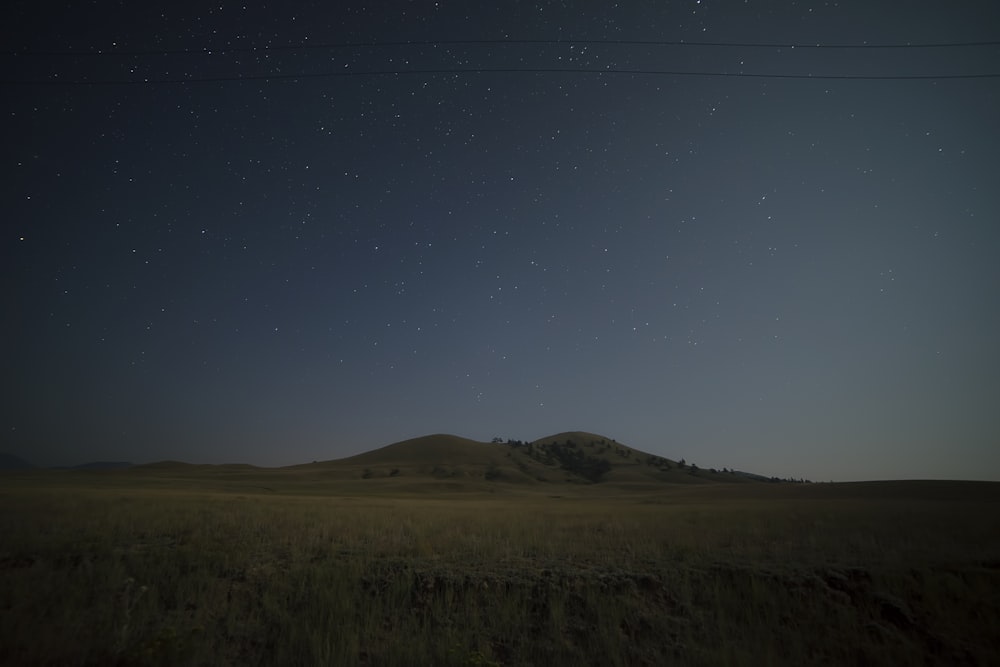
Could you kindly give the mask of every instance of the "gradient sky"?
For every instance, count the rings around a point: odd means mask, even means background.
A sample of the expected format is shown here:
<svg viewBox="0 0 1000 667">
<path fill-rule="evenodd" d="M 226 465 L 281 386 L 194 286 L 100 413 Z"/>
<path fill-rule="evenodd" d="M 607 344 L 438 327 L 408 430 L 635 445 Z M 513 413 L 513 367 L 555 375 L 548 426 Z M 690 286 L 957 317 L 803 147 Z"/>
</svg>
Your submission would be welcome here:
<svg viewBox="0 0 1000 667">
<path fill-rule="evenodd" d="M 0 448 L 42 466 L 98 460 L 229 462 L 280 465 L 335 458 L 426 433 L 531 439 L 566 430 L 592 430 L 649 452 L 710 466 L 813 479 L 1000 478 L 1000 78 L 891 80 L 530 72 L 390 73 L 418 69 L 571 69 L 853 76 L 999 74 L 1000 47 L 802 48 L 807 44 L 918 44 L 997 40 L 998 3 L 882 2 L 689 2 L 564 5 L 556 3 L 389 3 L 375 10 L 362 3 L 191 3 L 13 3 L 1 29 L 0 92 L 3 188 L 3 387 Z M 798 44 L 800 48 L 578 44 L 570 39 Z M 562 44 L 437 44 L 376 46 L 371 43 L 438 40 L 563 40 Z M 344 48 L 283 48 L 342 43 L 366 43 Z"/>
</svg>

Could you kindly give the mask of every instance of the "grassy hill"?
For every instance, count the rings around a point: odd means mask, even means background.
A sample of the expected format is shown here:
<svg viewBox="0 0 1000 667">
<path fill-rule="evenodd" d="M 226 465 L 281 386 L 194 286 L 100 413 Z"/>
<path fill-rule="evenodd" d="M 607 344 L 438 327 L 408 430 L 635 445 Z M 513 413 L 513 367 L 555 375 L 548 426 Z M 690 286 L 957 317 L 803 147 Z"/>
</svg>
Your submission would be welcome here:
<svg viewBox="0 0 1000 667">
<path fill-rule="evenodd" d="M 357 480 L 409 485 L 428 480 L 469 488 L 506 483 L 521 485 L 554 485 L 655 486 L 671 484 L 750 483 L 752 479 L 740 474 L 702 469 L 633 448 L 602 435 L 577 431 L 559 433 L 529 442 L 516 440 L 483 442 L 448 434 L 436 434 L 410 439 L 346 458 L 290 467 L 283 470 L 320 482 Z"/>
<path fill-rule="evenodd" d="M 283 470 L 327 480 L 339 479 L 392 480 L 396 483 L 420 480 L 448 480 L 465 483 L 481 481 L 495 483 L 529 484 L 547 481 L 556 470 L 507 445 L 482 442 L 447 434 L 433 434 L 396 443 L 347 458 L 289 467 Z"/>
<path fill-rule="evenodd" d="M 751 481 L 748 477 L 734 473 L 705 469 L 642 451 L 601 435 L 584 432 L 565 432 L 530 442 L 531 454 L 536 459 L 554 464 L 580 477 L 582 481 L 597 483 L 636 484 L 648 483 L 699 484 L 716 482 L 723 483 L 745 483 Z"/>
<path fill-rule="evenodd" d="M 755 484 L 768 478 L 753 479 L 743 474 L 708 470 L 644 452 L 598 434 L 571 430 L 531 441 L 482 442 L 449 434 L 432 434 L 403 441 L 345 458 L 277 468 L 264 468 L 243 464 L 214 465 L 164 461 L 117 469 L 76 471 L 82 474 L 99 477 L 106 487 L 123 487 L 140 480 L 146 488 L 177 489 L 253 493 L 325 494 L 332 492 L 362 495 L 448 492 L 569 494 L 627 491 L 653 491 L 666 487 L 724 484 Z"/>
</svg>

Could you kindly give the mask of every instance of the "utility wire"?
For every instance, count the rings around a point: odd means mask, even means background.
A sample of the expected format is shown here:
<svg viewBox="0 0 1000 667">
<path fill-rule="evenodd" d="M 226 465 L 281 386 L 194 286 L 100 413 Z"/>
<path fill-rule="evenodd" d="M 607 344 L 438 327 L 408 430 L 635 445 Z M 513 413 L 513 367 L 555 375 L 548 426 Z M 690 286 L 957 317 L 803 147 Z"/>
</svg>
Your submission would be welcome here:
<svg viewBox="0 0 1000 667">
<path fill-rule="evenodd" d="M 330 72 L 197 77 L 107 80 L 68 79 L 64 80 L 56 78 L 36 80 L 0 80 L 0 85 L 67 86 L 114 86 L 240 82 L 348 77 L 426 75 L 497 74 L 587 74 L 653 76 L 677 76 L 815 80 L 942 80 L 965 79 L 1000 79 L 1000 73 L 887 75 L 755 73 L 708 71 L 684 71 L 633 69 L 542 68 L 440 68 L 435 69 L 383 70 L 341 70 Z"/>
<path fill-rule="evenodd" d="M 402 47 L 475 46 L 539 45 L 556 46 L 640 46 L 786 49 L 927 49 L 993 47 L 1000 46 L 1000 41 L 944 42 L 891 44 L 879 43 L 872 44 L 828 43 L 783 43 L 727 42 L 656 41 L 648 40 L 546 40 L 516 39 L 512 40 L 425 40 L 350 42 L 269 46 L 257 46 L 190 49 L 113 50 L 14 50 L 0 51 L 0 56 L 35 57 L 52 57 L 206 55 L 279 51 L 303 51 L 327 49 Z"/>
</svg>

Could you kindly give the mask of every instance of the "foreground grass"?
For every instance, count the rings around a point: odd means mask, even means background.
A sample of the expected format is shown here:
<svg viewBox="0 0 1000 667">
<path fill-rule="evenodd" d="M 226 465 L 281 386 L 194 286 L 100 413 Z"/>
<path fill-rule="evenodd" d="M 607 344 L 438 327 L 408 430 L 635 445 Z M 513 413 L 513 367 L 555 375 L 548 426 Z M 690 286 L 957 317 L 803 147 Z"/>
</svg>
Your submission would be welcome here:
<svg viewBox="0 0 1000 667">
<path fill-rule="evenodd" d="M 838 485 L 692 489 L 599 496 L 495 495 L 489 494 L 329 496 L 252 495 L 191 489 L 107 487 L 96 477 L 37 478 L 5 485 L 0 500 L 0 663 L 23 665 L 303 665 L 802 664 L 1000 664 L 1000 504 L 994 487 L 854 487 Z"/>
</svg>

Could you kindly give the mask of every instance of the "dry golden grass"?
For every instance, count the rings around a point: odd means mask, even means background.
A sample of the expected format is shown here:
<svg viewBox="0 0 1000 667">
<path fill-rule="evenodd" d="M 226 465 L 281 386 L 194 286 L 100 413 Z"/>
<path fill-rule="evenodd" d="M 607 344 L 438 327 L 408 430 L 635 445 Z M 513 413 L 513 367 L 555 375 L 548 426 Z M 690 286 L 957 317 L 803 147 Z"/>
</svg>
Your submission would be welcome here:
<svg viewBox="0 0 1000 667">
<path fill-rule="evenodd" d="M 932 482 L 846 485 L 754 485 L 669 487 L 550 485 L 538 490 L 515 485 L 441 487 L 439 481 L 355 480 L 337 485 L 298 481 L 257 469 L 224 472 L 170 468 L 136 475 L 45 473 L 6 476 L 0 496 L 0 663 L 23 665 L 278 665 L 357 664 L 385 665 L 936 664 L 1000 664 L 1000 485 Z"/>
</svg>

